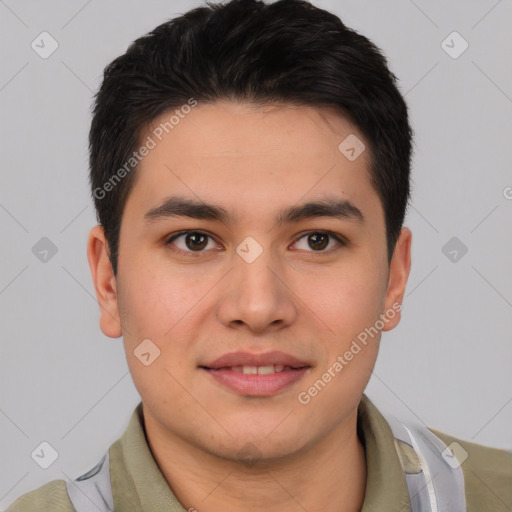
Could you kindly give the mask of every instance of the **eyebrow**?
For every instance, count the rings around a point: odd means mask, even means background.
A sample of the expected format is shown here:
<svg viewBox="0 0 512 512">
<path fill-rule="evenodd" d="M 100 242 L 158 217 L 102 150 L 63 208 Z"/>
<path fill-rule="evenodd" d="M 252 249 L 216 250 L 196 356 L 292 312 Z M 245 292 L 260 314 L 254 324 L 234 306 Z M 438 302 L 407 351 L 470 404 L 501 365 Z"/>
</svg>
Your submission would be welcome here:
<svg viewBox="0 0 512 512">
<path fill-rule="evenodd" d="M 237 216 L 232 212 L 219 205 L 199 201 L 181 196 L 172 196 L 165 199 L 162 204 L 146 212 L 143 218 L 144 222 L 148 223 L 172 217 L 185 217 L 218 221 L 226 224 L 235 223 Z M 295 223 L 307 219 L 321 217 L 330 217 L 342 220 L 352 220 L 364 224 L 364 217 L 360 209 L 346 199 L 331 197 L 327 197 L 319 200 L 287 207 L 278 212 L 276 219 L 278 225 Z"/>
</svg>

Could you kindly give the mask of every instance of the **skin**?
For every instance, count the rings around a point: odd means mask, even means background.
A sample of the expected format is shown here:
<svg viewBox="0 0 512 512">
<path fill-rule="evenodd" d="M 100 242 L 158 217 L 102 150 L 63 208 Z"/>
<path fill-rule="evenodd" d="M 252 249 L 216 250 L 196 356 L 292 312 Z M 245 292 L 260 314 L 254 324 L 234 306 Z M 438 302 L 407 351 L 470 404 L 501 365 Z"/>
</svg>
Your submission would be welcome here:
<svg viewBox="0 0 512 512">
<path fill-rule="evenodd" d="M 306 406 L 297 400 L 298 392 L 305 391 L 348 349 L 357 335 L 402 301 L 410 268 L 411 231 L 403 227 L 390 265 L 387 260 L 384 211 L 369 176 L 370 149 L 351 162 L 337 148 L 350 133 L 365 141 L 357 128 L 331 108 L 283 105 L 259 107 L 248 103 L 222 102 L 197 106 L 141 161 L 136 182 L 126 202 L 121 225 L 117 279 L 113 274 L 103 229 L 95 225 L 88 238 L 88 257 L 101 312 L 100 325 L 104 334 L 113 338 L 123 336 L 127 360 L 136 387 L 142 399 L 147 439 L 160 469 L 182 505 L 204 512 L 227 510 L 262 511 L 358 511 L 363 505 L 366 481 L 365 450 L 356 432 L 357 408 L 376 361 L 380 339 L 380 332 Z M 257 353 L 280 349 L 312 364 L 303 379 L 270 397 L 250 397 L 233 393 L 197 366 L 237 349 Z M 235 223 L 177 217 L 144 223 L 143 215 L 173 193 L 219 204 L 238 215 Z M 322 217 L 279 226 L 274 220 L 279 209 L 328 196 L 349 200 L 362 212 L 365 221 Z M 193 255 L 180 255 L 164 244 L 174 233 L 187 229 L 204 231 L 212 237 L 199 254 L 183 235 L 173 245 Z M 236 247 L 249 235 L 264 249 L 256 260 L 249 264 L 237 254 Z M 162 351 L 150 366 L 143 365 L 133 352 L 148 337 Z M 308 234 L 327 230 L 341 235 L 349 242 L 343 246 L 332 239 L 319 251 L 309 244 Z M 257 460 L 247 464 L 240 456 L 249 441 L 255 447 Z M 389 331 L 399 323 L 399 311 L 382 328 Z"/>
</svg>

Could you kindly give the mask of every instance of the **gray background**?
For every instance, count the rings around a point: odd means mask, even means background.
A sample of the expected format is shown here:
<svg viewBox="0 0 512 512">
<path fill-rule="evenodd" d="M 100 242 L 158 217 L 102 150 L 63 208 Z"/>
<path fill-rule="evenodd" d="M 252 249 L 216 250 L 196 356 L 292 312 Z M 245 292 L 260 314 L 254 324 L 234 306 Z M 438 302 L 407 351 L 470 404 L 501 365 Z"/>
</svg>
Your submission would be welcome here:
<svg viewBox="0 0 512 512">
<path fill-rule="evenodd" d="M 0 287 L 0 307 L 2 323 L 0 399 L 0 508 L 6 508 L 16 497 L 55 478 L 74 478 L 92 467 L 122 433 L 139 398 L 128 371 L 121 339 L 105 338 L 98 326 L 99 313 L 86 256 L 87 234 L 96 221 L 87 181 L 87 143 L 92 95 L 99 86 L 104 66 L 125 50 L 131 41 L 169 18 L 201 3 L 194 1 L 54 1 L 0 0 L 0 38 L 3 58 L 0 73 L 1 143 L 0 225 L 2 229 Z M 406 223 L 413 231 L 413 263 L 400 326 L 382 337 L 381 353 L 366 394 L 384 411 L 415 420 L 473 442 L 511 449 L 512 403 L 512 199 L 511 147 L 512 141 L 512 37 L 512 1 L 429 1 L 394 0 L 384 2 L 317 0 L 312 3 L 335 12 L 349 26 L 370 37 L 384 51 L 406 97 L 416 135 L 412 204 Z M 50 442 L 60 456 L 47 470 L 41 469 L 30 456 L 41 441 Z M 30 46 L 42 31 L 48 31 L 60 46 L 48 59 L 42 59 Z M 456 59 L 447 54 L 441 43 L 455 30 L 469 43 L 469 48 Z M 31 249 L 43 237 L 49 238 L 59 251 L 43 263 Z M 469 251 L 454 262 L 444 244 L 456 236 Z M 452 53 L 461 49 L 461 40 L 447 39 Z"/>
</svg>

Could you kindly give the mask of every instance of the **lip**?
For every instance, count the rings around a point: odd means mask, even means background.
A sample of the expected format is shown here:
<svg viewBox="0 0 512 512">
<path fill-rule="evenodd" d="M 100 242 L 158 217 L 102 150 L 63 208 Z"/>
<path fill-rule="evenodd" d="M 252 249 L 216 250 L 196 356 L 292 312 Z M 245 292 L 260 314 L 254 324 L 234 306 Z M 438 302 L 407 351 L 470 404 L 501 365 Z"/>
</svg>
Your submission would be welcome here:
<svg viewBox="0 0 512 512">
<path fill-rule="evenodd" d="M 312 366 L 307 362 L 303 361 L 294 356 L 278 351 L 274 351 L 257 354 L 242 351 L 238 351 L 225 354 L 211 362 L 199 366 L 208 369 L 216 369 L 216 370 L 238 366 L 253 366 L 282 365 L 297 369 Z"/>
<path fill-rule="evenodd" d="M 227 368 L 217 369 L 210 369 L 203 367 L 200 369 L 211 376 L 216 381 L 237 393 L 248 396 L 270 396 L 288 387 L 302 379 L 311 367 L 307 366 L 298 369 L 284 370 L 278 373 L 258 375 L 240 373 Z"/>
<path fill-rule="evenodd" d="M 270 396 L 292 385 L 302 379 L 311 367 L 309 363 L 289 354 L 278 351 L 273 351 L 257 354 L 241 351 L 226 354 L 204 365 L 199 365 L 200 369 L 208 373 L 213 379 L 234 392 L 248 396 Z M 291 368 L 277 373 L 267 374 L 244 374 L 233 370 L 232 367 L 243 366 L 268 366 L 270 365 L 282 365 Z"/>
</svg>

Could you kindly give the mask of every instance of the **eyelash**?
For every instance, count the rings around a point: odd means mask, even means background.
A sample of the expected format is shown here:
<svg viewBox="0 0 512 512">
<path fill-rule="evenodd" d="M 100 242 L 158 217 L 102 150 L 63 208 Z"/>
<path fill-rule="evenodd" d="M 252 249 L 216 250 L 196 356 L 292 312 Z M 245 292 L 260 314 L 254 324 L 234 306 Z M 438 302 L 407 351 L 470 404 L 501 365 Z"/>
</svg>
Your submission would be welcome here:
<svg viewBox="0 0 512 512">
<path fill-rule="evenodd" d="M 179 237 L 192 233 L 202 234 L 213 240 L 215 239 L 209 234 L 199 230 L 186 230 L 174 234 L 164 242 L 164 245 L 174 252 L 187 256 L 195 257 L 199 257 L 207 251 L 185 251 L 176 247 L 172 247 L 172 243 Z M 324 230 L 313 230 L 302 234 L 294 243 L 294 244 L 303 238 L 313 234 L 320 234 L 327 235 L 337 241 L 340 247 L 339 247 L 325 251 L 326 250 L 318 251 L 305 251 L 312 254 L 312 255 L 319 256 L 332 253 L 340 248 L 348 245 L 347 240 L 343 237 L 330 231 Z"/>
</svg>

